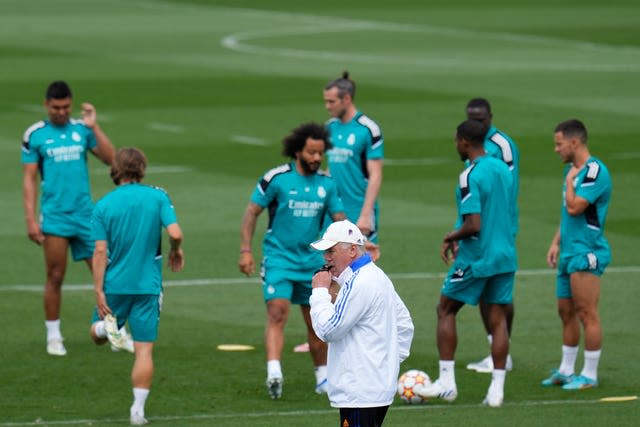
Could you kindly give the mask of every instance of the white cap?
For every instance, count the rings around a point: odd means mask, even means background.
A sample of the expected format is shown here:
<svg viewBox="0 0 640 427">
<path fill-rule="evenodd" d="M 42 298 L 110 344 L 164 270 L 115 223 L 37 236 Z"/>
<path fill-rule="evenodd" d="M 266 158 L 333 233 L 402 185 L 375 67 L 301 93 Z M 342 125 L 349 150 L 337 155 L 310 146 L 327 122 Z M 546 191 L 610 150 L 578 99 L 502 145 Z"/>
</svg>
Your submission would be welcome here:
<svg viewBox="0 0 640 427">
<path fill-rule="evenodd" d="M 349 243 L 359 245 L 365 245 L 365 239 L 358 227 L 349 221 L 347 220 L 333 222 L 327 229 L 320 240 L 318 240 L 310 244 L 315 249 L 322 251 L 329 249 L 338 243 Z"/>
</svg>

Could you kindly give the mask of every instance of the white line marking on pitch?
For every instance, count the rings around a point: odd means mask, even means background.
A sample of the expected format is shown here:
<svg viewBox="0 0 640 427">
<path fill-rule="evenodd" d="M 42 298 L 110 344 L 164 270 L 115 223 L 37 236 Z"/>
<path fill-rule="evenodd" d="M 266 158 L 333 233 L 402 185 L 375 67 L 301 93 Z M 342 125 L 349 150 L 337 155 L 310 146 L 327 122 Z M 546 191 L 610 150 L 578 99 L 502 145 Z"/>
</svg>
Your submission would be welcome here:
<svg viewBox="0 0 640 427">
<path fill-rule="evenodd" d="M 180 125 L 166 123 L 154 122 L 150 122 L 146 124 L 147 128 L 151 130 L 163 132 L 167 132 L 171 133 L 178 134 L 184 133 L 184 127 Z"/>
<path fill-rule="evenodd" d="M 169 287 L 212 286 L 234 284 L 241 284 L 254 285 L 260 283 L 259 277 L 249 278 L 244 278 L 214 278 L 202 279 L 174 280 L 164 281 L 162 285 Z M 418 280 L 441 279 L 445 277 L 446 272 L 435 273 L 431 272 L 412 272 L 408 273 L 390 273 L 389 277 L 394 280 Z M 43 284 L 10 284 L 8 285 L 0 285 L 0 291 L 10 291 L 41 292 Z M 550 269 L 525 269 L 517 271 L 517 276 L 538 276 L 555 275 L 557 270 Z M 640 266 L 622 266 L 618 267 L 610 267 L 606 269 L 605 274 L 630 273 L 636 273 L 640 272 Z M 63 288 L 67 291 L 80 291 L 93 290 L 93 284 L 65 284 Z"/>
<path fill-rule="evenodd" d="M 507 33 L 497 33 L 469 30 L 461 28 L 405 24 L 376 21 L 342 19 L 330 18 L 331 22 L 322 22 L 321 19 L 329 17 L 298 14 L 298 20 L 315 18 L 315 20 L 302 27 L 294 28 L 288 27 L 230 34 L 221 39 L 220 43 L 224 48 L 238 52 L 251 54 L 276 55 L 284 57 L 319 59 L 356 62 L 368 64 L 386 62 L 396 64 L 400 61 L 406 64 L 442 69 L 443 67 L 456 68 L 464 64 L 458 57 L 434 57 L 430 55 L 424 56 L 399 57 L 395 56 L 387 58 L 380 55 L 330 51 L 258 46 L 250 41 L 274 37 L 360 31 L 364 30 L 403 33 L 417 33 L 441 35 L 459 39 L 481 39 L 519 44 L 526 43 L 537 45 L 565 46 L 569 48 L 592 52 L 600 52 L 604 54 L 626 53 L 618 56 L 630 61 L 640 51 L 634 46 L 613 47 L 608 45 L 572 40 L 558 39 L 549 37 Z M 569 71 L 609 72 L 634 71 L 640 69 L 637 62 L 629 62 L 613 64 L 591 60 L 581 63 L 562 64 L 549 61 L 539 61 L 533 65 L 526 57 L 524 61 L 511 60 L 507 62 L 493 60 L 484 62 L 475 61 L 475 66 L 487 70 L 531 70 L 532 68 L 549 71 Z"/>
<path fill-rule="evenodd" d="M 128 418 L 108 418 L 104 419 L 84 419 L 70 420 L 48 421 L 40 419 L 30 422 L 4 422 L 0 423 L 0 427 L 38 426 L 47 425 L 73 425 L 84 424 L 89 425 L 101 423 L 113 423 L 128 422 Z M 263 412 L 243 413 L 242 416 L 252 418 L 277 417 L 286 417 L 310 415 L 322 415 L 337 414 L 338 409 L 326 409 L 322 410 L 267 411 Z M 222 413 L 218 414 L 198 414 L 181 416 L 177 415 L 152 417 L 147 416 L 149 421 L 167 421 L 210 420 L 232 418 L 237 418 L 240 413 Z M 441 410 L 444 408 L 451 410 L 458 408 L 480 408 L 485 407 L 481 404 L 451 404 L 447 403 L 437 404 L 430 403 L 421 405 L 391 406 L 390 411 L 419 410 L 427 411 L 430 410 Z M 503 406 L 510 406 L 515 407 L 524 406 L 575 405 L 601 403 L 598 399 L 592 400 L 561 400 L 535 401 L 505 402 Z"/>
<path fill-rule="evenodd" d="M 231 138 L 232 141 L 235 142 L 248 145 L 265 146 L 269 144 L 266 140 L 262 138 L 242 135 L 232 135 Z"/>
</svg>

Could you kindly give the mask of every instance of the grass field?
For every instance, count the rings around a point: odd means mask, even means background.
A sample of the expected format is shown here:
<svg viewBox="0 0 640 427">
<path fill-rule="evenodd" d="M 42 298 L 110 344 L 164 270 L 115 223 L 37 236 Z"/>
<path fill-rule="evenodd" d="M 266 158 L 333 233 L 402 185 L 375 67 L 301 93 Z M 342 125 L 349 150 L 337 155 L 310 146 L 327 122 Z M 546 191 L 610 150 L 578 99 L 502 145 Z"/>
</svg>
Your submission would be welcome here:
<svg viewBox="0 0 640 427">
<path fill-rule="evenodd" d="M 237 270 L 240 218 L 258 176 L 281 162 L 280 139 L 299 122 L 327 120 L 322 101 L 322 86 L 348 68 L 358 84 L 356 104 L 381 125 L 385 138 L 385 180 L 380 198 L 382 257 L 380 261 L 410 309 L 417 329 L 411 355 L 400 369 L 420 368 L 437 377 L 434 310 L 445 269 L 438 256 L 440 239 L 452 226 L 455 214 L 454 187 L 461 166 L 452 139 L 455 126 L 464 119 L 464 104 L 472 97 L 485 96 L 493 103 L 494 123 L 518 141 L 522 156 L 517 312 L 512 345 L 515 369 L 507 376 L 505 406 L 497 411 L 480 406 L 490 377 L 465 371 L 465 364 L 487 354 L 486 340 L 476 308 L 466 307 L 459 316 L 457 364 L 458 400 L 449 406 L 435 402 L 419 406 L 393 405 L 385 425 L 468 425 L 489 426 L 589 425 L 637 426 L 639 402 L 600 403 L 600 397 L 639 395 L 637 354 L 640 340 L 637 284 L 640 273 L 640 199 L 637 195 L 640 122 L 640 5 L 635 1 L 484 1 L 373 0 L 306 2 L 267 0 L 173 1 L 127 0 L 0 0 L 0 190 L 2 275 L 0 279 L 0 427 L 38 425 L 127 425 L 132 357 L 92 345 L 87 333 L 94 299 L 87 270 L 83 264 L 69 264 L 61 320 L 69 356 L 54 359 L 45 353 L 41 290 L 44 279 L 42 251 L 26 239 L 21 196 L 20 137 L 28 125 L 44 117 L 42 99 L 48 82 L 63 78 L 73 86 L 76 101 L 95 103 L 102 126 L 117 146 L 137 146 L 146 151 L 151 164 L 146 181 L 169 190 L 185 233 L 186 269 L 178 275 L 166 272 L 166 296 L 156 357 L 156 375 L 146 412 L 153 426 L 334 426 L 339 419 L 325 397 L 312 393 L 314 382 L 309 355 L 292 353 L 291 347 L 305 340 L 302 320 L 292 312 L 283 362 L 286 382 L 283 400 L 272 402 L 265 391 L 262 335 L 265 315 L 257 277 L 243 278 Z M 539 381 L 559 362 L 561 338 L 555 307 L 553 271 L 547 269 L 543 258 L 559 219 L 562 164 L 553 151 L 552 131 L 559 120 L 580 117 L 590 130 L 590 150 L 609 166 L 615 186 L 607 226 L 614 261 L 603 279 L 601 306 L 604 340 L 598 389 L 575 393 L 540 388 Z M 107 169 L 91 159 L 92 183 L 96 199 L 112 188 Z M 219 353 L 217 343 L 253 344 L 257 350 L 244 353 Z M 265 218 L 261 218 L 257 238 L 265 228 Z"/>
</svg>

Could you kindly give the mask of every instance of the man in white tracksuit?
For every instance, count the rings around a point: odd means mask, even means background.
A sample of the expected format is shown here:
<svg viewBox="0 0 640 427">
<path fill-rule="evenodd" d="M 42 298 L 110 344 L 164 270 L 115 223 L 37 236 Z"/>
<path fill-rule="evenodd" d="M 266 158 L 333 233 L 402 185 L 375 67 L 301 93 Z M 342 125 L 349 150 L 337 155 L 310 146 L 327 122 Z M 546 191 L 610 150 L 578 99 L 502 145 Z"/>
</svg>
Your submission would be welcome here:
<svg viewBox="0 0 640 427">
<path fill-rule="evenodd" d="M 312 294 L 310 298 L 312 325 L 318 337 L 328 343 L 328 394 L 332 407 L 340 408 L 340 426 L 381 427 L 389 405 L 393 402 L 396 391 L 400 363 L 408 357 L 413 335 L 414 327 L 408 310 L 396 292 L 392 283 L 385 273 L 375 265 L 364 247 L 365 240 L 357 226 L 347 220 L 332 223 L 321 239 L 311 244 L 313 248 L 324 252 L 327 268 L 316 273 L 312 280 Z M 332 305 L 332 278 L 341 287 Z"/>
</svg>

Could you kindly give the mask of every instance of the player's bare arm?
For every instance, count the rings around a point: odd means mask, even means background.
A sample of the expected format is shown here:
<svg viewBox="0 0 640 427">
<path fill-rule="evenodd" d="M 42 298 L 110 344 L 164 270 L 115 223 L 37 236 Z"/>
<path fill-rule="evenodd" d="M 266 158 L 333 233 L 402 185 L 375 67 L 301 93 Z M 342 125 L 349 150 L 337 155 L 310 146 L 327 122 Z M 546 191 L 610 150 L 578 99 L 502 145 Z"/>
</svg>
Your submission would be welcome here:
<svg viewBox="0 0 640 427">
<path fill-rule="evenodd" d="M 441 259 L 447 264 L 454 260 L 457 254 L 458 245 L 457 241 L 470 237 L 479 232 L 481 228 L 481 219 L 480 214 L 468 214 L 464 216 L 464 221 L 461 227 L 446 234 L 441 245 L 440 252 Z"/>
<path fill-rule="evenodd" d="M 96 306 L 98 314 L 101 319 L 107 314 L 112 314 L 111 310 L 107 303 L 104 291 L 104 278 L 107 265 L 107 241 L 103 240 L 95 241 L 95 246 L 92 261 L 93 266 L 92 271 L 96 301 Z"/>
<path fill-rule="evenodd" d="M 375 225 L 374 220 L 374 210 L 375 202 L 378 196 L 381 187 L 383 174 L 382 172 L 383 162 L 380 158 L 375 160 L 368 160 L 366 165 L 369 177 L 365 197 L 361 211 L 356 224 L 363 234 L 366 236 L 370 235 L 374 230 Z"/>
<path fill-rule="evenodd" d="M 81 107 L 82 109 L 81 114 L 85 125 L 92 129 L 96 138 L 97 145 L 91 150 L 104 164 L 111 165 L 115 156 L 115 148 L 109 138 L 100 127 L 97 121 L 97 115 L 95 107 L 89 103 L 83 103 Z"/>
<path fill-rule="evenodd" d="M 28 237 L 32 241 L 39 245 L 41 245 L 44 241 L 44 235 L 41 230 L 36 214 L 36 204 L 38 189 L 38 164 L 34 163 L 29 163 L 23 165 L 23 204 Z"/>
<path fill-rule="evenodd" d="M 183 234 L 180 226 L 176 223 L 168 225 L 167 229 L 168 235 L 169 233 L 170 249 L 168 259 L 169 268 L 174 272 L 180 272 L 184 267 L 184 253 L 181 246 L 183 239 Z"/>
<path fill-rule="evenodd" d="M 560 251 L 560 229 L 558 228 L 552 240 L 546 256 L 547 263 L 550 267 L 555 268 L 557 267 L 558 256 Z"/>
<path fill-rule="evenodd" d="M 263 212 L 263 208 L 255 203 L 251 202 L 247 206 L 242 220 L 241 231 L 240 256 L 238 265 L 241 272 L 248 276 L 249 276 L 255 272 L 255 261 L 252 252 L 252 241 L 256 226 L 258 216 Z"/>
<path fill-rule="evenodd" d="M 566 188 L 565 197 L 567 212 L 572 216 L 580 215 L 586 210 L 590 203 L 585 199 L 581 197 L 576 195 L 575 189 L 573 183 L 575 178 L 580 171 L 583 167 L 572 166 L 566 177 Z"/>
</svg>

